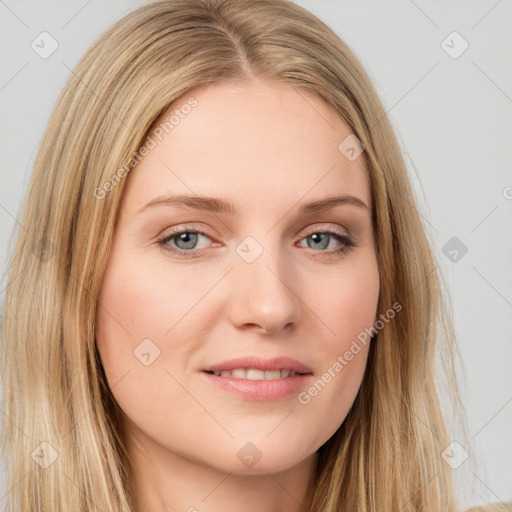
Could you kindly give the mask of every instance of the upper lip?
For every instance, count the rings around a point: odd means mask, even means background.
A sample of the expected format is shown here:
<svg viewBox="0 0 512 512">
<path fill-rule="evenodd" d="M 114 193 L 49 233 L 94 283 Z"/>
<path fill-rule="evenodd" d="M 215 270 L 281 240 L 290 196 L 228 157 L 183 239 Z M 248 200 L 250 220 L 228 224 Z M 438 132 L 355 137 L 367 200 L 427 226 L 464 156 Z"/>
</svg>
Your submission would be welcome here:
<svg viewBox="0 0 512 512">
<path fill-rule="evenodd" d="M 285 370 L 286 369 L 303 374 L 309 374 L 313 372 L 308 366 L 295 359 L 288 357 L 278 357 L 270 359 L 261 358 L 256 356 L 248 356 L 229 360 L 203 368 L 203 371 L 213 371 L 217 372 L 224 371 L 229 371 L 242 368 L 245 369 L 259 369 L 265 371 Z"/>
</svg>

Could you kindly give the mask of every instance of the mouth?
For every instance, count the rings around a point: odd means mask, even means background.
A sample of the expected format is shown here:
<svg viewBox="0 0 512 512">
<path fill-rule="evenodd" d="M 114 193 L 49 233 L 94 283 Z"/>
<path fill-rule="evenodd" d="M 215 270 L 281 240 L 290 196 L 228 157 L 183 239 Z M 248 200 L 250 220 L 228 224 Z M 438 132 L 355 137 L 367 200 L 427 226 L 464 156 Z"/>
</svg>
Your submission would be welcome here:
<svg viewBox="0 0 512 512">
<path fill-rule="evenodd" d="M 235 359 L 204 368 L 201 372 L 214 387 L 233 394 L 246 400 L 259 401 L 270 401 L 283 400 L 297 394 L 309 384 L 313 374 L 310 368 L 297 360 L 286 357 L 280 357 L 272 359 L 262 359 L 258 357 L 245 357 Z"/>
<path fill-rule="evenodd" d="M 277 380 L 292 377 L 296 375 L 307 375 L 310 373 L 303 373 L 288 369 L 276 370 L 269 370 L 265 371 L 257 368 L 236 368 L 238 369 L 219 371 L 206 371 L 205 373 L 211 374 L 220 377 L 231 377 L 240 379 L 244 379 L 256 381 L 263 380 Z"/>
<path fill-rule="evenodd" d="M 202 371 L 221 377 L 231 377 L 252 380 L 274 380 L 292 377 L 296 375 L 301 375 L 312 374 L 312 370 L 303 363 L 295 359 L 284 356 L 267 359 L 256 356 L 246 356 L 229 360 L 206 367 Z"/>
</svg>

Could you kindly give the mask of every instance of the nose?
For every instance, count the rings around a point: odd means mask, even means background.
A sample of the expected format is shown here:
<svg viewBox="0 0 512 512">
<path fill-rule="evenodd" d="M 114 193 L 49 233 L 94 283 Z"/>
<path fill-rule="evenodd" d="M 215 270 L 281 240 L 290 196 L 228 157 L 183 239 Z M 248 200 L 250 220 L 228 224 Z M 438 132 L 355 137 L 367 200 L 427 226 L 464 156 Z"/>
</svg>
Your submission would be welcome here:
<svg viewBox="0 0 512 512">
<path fill-rule="evenodd" d="M 245 329 L 250 328 L 265 334 L 277 333 L 282 330 L 291 330 L 299 324 L 303 313 L 303 304 L 300 297 L 300 282 L 290 262 L 286 263 L 277 253 L 273 256 L 266 250 L 251 264 L 237 257 L 234 270 L 230 273 L 230 320 L 236 327 Z"/>
</svg>

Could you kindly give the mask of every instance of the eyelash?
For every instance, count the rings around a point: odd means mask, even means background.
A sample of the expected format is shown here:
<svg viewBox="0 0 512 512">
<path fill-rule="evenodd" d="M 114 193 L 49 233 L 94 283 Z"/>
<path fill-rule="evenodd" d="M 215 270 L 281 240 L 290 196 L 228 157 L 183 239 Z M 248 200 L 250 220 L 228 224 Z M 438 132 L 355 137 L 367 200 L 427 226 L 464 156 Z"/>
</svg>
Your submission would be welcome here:
<svg viewBox="0 0 512 512">
<path fill-rule="evenodd" d="M 323 230 L 320 228 L 305 235 L 301 240 L 315 234 L 324 234 L 333 236 L 338 241 L 342 243 L 340 247 L 331 252 L 319 251 L 313 251 L 321 254 L 314 257 L 322 256 L 333 257 L 340 257 L 350 252 L 352 248 L 357 246 L 353 239 L 339 231 L 335 229 Z M 161 246 L 164 251 L 173 253 L 186 258 L 194 258 L 199 257 L 194 255 L 195 251 L 200 251 L 200 249 L 194 249 L 186 251 L 169 245 L 167 243 L 174 238 L 182 234 L 187 233 L 199 234 L 211 238 L 207 233 L 196 229 L 186 227 L 165 235 L 159 238 L 156 243 Z"/>
</svg>

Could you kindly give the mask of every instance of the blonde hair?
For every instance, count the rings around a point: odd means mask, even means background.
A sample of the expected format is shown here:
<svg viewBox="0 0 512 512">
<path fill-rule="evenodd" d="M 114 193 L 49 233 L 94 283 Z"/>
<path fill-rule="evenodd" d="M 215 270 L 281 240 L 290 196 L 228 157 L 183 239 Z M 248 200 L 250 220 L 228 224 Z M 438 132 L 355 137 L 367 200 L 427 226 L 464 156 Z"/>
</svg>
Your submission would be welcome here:
<svg viewBox="0 0 512 512">
<path fill-rule="evenodd" d="M 2 377 L 5 397 L 2 447 L 9 460 L 6 505 L 17 511 L 77 512 L 95 510 L 130 512 L 134 502 L 129 490 L 130 462 L 121 437 L 120 410 L 107 383 L 95 344 L 95 319 L 99 291 L 109 253 L 126 176 L 126 166 L 169 105 L 193 88 L 216 82 L 247 82 L 255 78 L 284 80 L 294 88 L 308 90 L 322 98 L 342 117 L 364 146 L 373 204 L 373 221 L 381 281 L 379 312 L 388 311 L 396 301 L 403 309 L 373 339 L 362 385 L 351 410 L 333 437 L 319 451 L 319 466 L 310 487 L 313 512 L 333 512 L 340 510 L 375 512 L 452 511 L 458 508 L 450 468 L 441 455 L 450 442 L 435 376 L 439 363 L 445 371 L 446 389 L 454 411 L 462 417 L 463 406 L 458 393 L 454 363 L 457 348 L 449 310 L 441 288 L 441 277 L 417 208 L 400 148 L 382 105 L 364 69 L 344 42 L 326 25 L 303 8 L 283 0 L 168 0 L 142 6 L 119 21 L 93 44 L 72 73 L 54 109 L 39 149 L 23 212 L 22 226 L 10 264 L 2 336 Z"/>
</svg>

